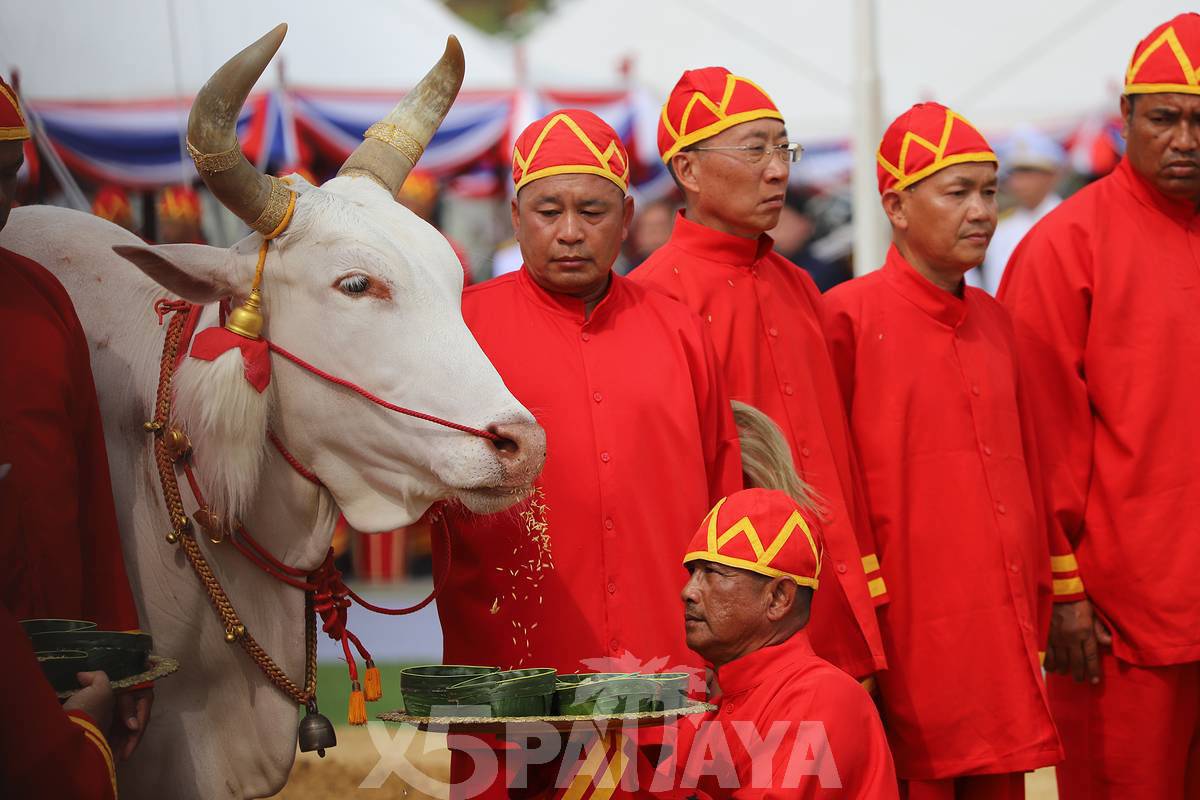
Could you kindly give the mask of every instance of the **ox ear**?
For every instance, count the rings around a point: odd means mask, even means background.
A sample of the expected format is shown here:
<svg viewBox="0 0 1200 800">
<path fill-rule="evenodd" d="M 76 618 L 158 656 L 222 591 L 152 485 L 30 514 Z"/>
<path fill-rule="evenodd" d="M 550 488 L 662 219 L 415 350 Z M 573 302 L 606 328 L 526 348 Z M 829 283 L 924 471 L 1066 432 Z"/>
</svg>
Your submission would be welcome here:
<svg viewBox="0 0 1200 800">
<path fill-rule="evenodd" d="M 205 245 L 187 244 L 170 244 L 153 246 L 139 246 L 117 245 L 112 248 L 114 252 L 131 262 L 158 284 L 174 294 L 192 303 L 206 304 L 236 293 L 235 288 L 238 284 L 236 272 L 237 261 L 230 250 Z"/>
</svg>

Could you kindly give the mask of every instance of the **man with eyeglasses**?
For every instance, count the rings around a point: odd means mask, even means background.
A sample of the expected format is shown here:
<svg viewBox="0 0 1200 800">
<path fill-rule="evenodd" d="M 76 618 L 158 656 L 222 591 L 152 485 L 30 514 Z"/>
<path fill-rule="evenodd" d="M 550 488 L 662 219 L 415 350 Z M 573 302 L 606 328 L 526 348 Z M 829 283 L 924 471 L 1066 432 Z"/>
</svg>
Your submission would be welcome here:
<svg viewBox="0 0 1200 800">
<path fill-rule="evenodd" d="M 768 231 L 777 225 L 784 202 L 790 165 L 799 159 L 801 146 L 788 141 L 781 113 L 760 86 L 719 66 L 684 72 L 664 106 L 658 129 L 659 151 L 684 195 L 686 206 L 676 217 L 671 239 L 630 275 L 635 281 L 659 289 L 699 312 L 721 359 L 730 396 L 767 413 L 785 433 L 797 471 L 821 496 L 829 579 L 815 598 L 809 633 L 816 653 L 858 679 L 868 679 L 885 664 L 874 607 L 887 600 L 854 465 L 845 414 L 822 328 L 821 297 L 809 275 L 774 251 Z"/>
<path fill-rule="evenodd" d="M 831 348 L 845 397 L 883 567 L 889 572 L 891 602 L 880 618 L 889 668 L 878 676 L 884 720 L 905 800 L 1019 800 L 1024 797 L 1024 772 L 1057 763 L 1063 755 L 1050 713 L 1039 657 L 1050 621 L 1050 560 L 1040 490 L 1040 471 L 1026 397 L 1028 375 L 1019 374 L 1013 329 L 1005 310 L 983 290 L 964 286 L 964 274 L 982 261 L 997 223 L 997 156 L 966 119 L 938 103 L 920 103 L 897 118 L 885 133 L 877 155 L 881 201 L 892 228 L 893 242 L 882 269 L 834 288 L 825 296 Z"/>
</svg>

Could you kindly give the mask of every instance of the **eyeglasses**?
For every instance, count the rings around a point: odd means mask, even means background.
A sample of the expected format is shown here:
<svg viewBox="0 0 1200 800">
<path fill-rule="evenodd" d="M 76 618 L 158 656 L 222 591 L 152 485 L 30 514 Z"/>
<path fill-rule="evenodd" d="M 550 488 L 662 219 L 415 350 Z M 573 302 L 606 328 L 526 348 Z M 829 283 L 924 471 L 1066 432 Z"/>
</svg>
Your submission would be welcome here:
<svg viewBox="0 0 1200 800">
<path fill-rule="evenodd" d="M 804 149 L 801 144 L 794 142 L 789 142 L 784 144 L 774 145 L 756 145 L 693 147 L 686 149 L 690 151 L 736 151 L 744 154 L 744 160 L 748 163 L 756 165 L 764 163 L 769 155 L 779 158 L 786 163 L 799 163 Z"/>
</svg>

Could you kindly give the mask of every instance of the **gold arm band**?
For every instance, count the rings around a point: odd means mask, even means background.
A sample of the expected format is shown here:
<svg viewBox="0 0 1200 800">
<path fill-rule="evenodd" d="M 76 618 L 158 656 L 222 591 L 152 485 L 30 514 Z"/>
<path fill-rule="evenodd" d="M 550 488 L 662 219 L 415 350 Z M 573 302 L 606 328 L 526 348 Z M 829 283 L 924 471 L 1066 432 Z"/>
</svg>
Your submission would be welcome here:
<svg viewBox="0 0 1200 800">
<path fill-rule="evenodd" d="M 231 149 L 214 154 L 206 154 L 199 151 L 189 140 L 186 145 L 189 154 L 193 160 L 198 171 L 202 173 L 210 174 L 222 172 L 232 168 L 237 165 L 242 157 L 239 144 L 235 144 Z"/>
<path fill-rule="evenodd" d="M 294 193 L 282 179 L 270 176 L 271 190 L 267 203 L 257 219 L 249 226 L 269 239 L 273 238 L 282 232 L 281 228 L 287 216 Z"/>
<path fill-rule="evenodd" d="M 425 147 L 408 133 L 394 124 L 379 122 L 370 126 L 364 134 L 364 138 L 373 138 L 381 141 L 395 148 L 411 162 L 415 165 L 423 153 Z"/>
</svg>

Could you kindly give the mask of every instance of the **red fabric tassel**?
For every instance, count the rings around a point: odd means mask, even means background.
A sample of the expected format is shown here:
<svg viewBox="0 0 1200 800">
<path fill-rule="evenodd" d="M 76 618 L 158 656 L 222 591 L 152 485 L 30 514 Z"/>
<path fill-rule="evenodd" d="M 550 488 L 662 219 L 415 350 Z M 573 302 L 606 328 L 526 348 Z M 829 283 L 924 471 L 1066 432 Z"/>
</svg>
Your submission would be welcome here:
<svg viewBox="0 0 1200 800">
<path fill-rule="evenodd" d="M 270 383 L 270 353 L 268 343 L 263 339 L 250 339 L 222 327 L 209 327 L 195 336 L 189 356 L 210 362 L 227 351 L 236 347 L 242 351 L 246 380 L 261 394 Z"/>
</svg>

